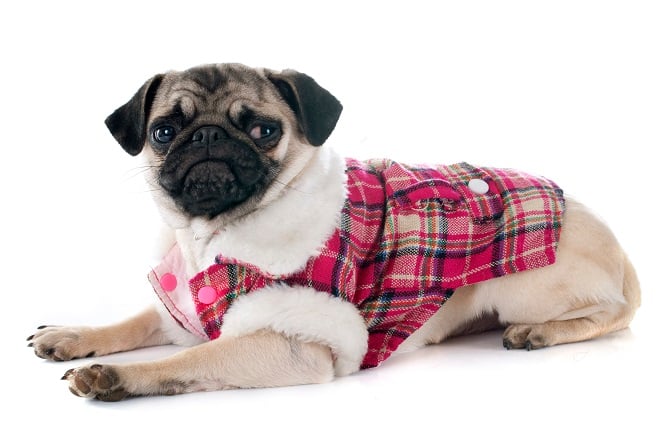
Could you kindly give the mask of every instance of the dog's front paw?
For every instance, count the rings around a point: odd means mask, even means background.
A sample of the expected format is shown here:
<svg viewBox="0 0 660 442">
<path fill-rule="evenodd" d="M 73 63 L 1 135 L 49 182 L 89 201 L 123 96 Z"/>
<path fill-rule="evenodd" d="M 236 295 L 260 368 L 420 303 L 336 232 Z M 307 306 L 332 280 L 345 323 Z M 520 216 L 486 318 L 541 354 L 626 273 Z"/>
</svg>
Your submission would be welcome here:
<svg viewBox="0 0 660 442">
<path fill-rule="evenodd" d="M 92 346 L 90 336 L 92 329 L 88 327 L 70 327 L 48 326 L 41 326 L 36 333 L 28 337 L 28 346 L 34 348 L 35 355 L 41 358 L 57 361 L 65 361 L 78 358 L 96 356 L 96 350 Z"/>
<path fill-rule="evenodd" d="M 508 349 L 523 349 L 532 350 L 542 348 L 551 345 L 548 340 L 544 332 L 544 324 L 527 325 L 521 324 L 507 326 L 503 336 L 503 346 Z"/>
<path fill-rule="evenodd" d="M 121 380 L 115 369 L 108 365 L 93 364 L 91 365 L 68 370 L 61 379 L 69 381 L 69 389 L 76 396 L 88 398 L 94 398 L 103 401 L 114 402 L 125 398 L 129 394 L 121 385 Z"/>
</svg>

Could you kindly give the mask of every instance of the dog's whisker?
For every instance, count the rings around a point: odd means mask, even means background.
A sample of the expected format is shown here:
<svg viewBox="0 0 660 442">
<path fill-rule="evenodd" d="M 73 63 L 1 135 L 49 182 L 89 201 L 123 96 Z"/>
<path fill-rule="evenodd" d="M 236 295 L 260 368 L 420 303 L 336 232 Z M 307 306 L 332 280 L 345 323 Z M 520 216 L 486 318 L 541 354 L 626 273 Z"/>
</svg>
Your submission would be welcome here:
<svg viewBox="0 0 660 442">
<path fill-rule="evenodd" d="M 297 192 L 301 194 L 308 195 L 313 195 L 314 193 L 302 190 L 295 186 L 285 182 L 279 181 L 281 180 L 274 179 L 273 182 L 274 182 L 289 190 Z"/>
<path fill-rule="evenodd" d="M 125 171 L 123 181 L 128 181 L 133 179 L 140 175 L 144 174 L 147 172 L 154 170 L 158 170 L 160 166 L 157 164 L 150 165 L 147 164 L 143 165 L 137 166 Z"/>
</svg>

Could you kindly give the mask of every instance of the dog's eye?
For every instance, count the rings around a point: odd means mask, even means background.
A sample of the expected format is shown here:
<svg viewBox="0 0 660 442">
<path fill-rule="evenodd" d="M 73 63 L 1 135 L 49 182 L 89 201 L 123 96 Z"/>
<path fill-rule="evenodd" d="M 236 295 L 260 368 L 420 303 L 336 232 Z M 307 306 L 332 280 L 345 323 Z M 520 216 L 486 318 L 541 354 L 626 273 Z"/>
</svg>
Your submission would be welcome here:
<svg viewBox="0 0 660 442">
<path fill-rule="evenodd" d="M 253 141 L 261 148 L 271 148 L 275 146 L 279 140 L 281 135 L 281 130 L 279 125 L 275 123 L 265 122 L 258 122 L 252 126 L 248 132 L 248 134 Z"/>
<path fill-rule="evenodd" d="M 274 125 L 261 124 L 255 126 L 251 129 L 249 133 L 250 137 L 254 140 L 258 140 L 270 137 L 276 133 L 277 129 Z"/>
<path fill-rule="evenodd" d="M 153 137 L 155 141 L 161 144 L 166 144 L 172 141 L 175 137 L 176 133 L 175 129 L 171 126 L 161 126 L 156 128 L 153 132 Z"/>
</svg>

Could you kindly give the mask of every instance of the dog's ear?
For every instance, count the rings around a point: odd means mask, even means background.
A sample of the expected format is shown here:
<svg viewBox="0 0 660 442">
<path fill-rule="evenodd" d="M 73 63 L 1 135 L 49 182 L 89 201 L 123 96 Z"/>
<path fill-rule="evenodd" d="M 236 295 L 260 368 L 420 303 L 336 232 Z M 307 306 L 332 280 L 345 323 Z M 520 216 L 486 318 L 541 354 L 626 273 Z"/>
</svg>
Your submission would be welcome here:
<svg viewBox="0 0 660 442">
<path fill-rule="evenodd" d="M 295 113 L 302 131 L 310 143 L 315 146 L 320 146 L 325 142 L 334 129 L 342 110 L 342 105 L 332 94 L 322 87 L 313 79 L 305 74 L 292 70 L 285 70 L 281 72 L 267 72 L 267 77 L 276 87 L 283 98 Z"/>
<path fill-rule="evenodd" d="M 146 130 L 145 126 L 150 112 L 152 103 L 163 78 L 163 74 L 158 74 L 147 81 L 128 102 L 114 111 L 111 115 L 106 118 L 105 123 L 108 128 L 114 137 L 124 150 L 133 156 L 138 155 L 141 151 L 145 142 Z"/>
</svg>

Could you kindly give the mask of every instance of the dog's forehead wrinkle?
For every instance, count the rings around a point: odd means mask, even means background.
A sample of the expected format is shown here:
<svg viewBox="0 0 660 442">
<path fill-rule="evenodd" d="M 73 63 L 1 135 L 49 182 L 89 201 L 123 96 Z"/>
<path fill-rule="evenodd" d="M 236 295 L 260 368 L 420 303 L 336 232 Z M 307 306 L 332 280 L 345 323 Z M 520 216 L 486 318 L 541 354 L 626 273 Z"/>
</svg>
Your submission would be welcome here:
<svg viewBox="0 0 660 442">
<path fill-rule="evenodd" d="M 194 119 L 197 113 L 197 108 L 195 104 L 195 100 L 188 95 L 184 93 L 175 95 L 171 101 L 174 103 L 172 113 L 176 114 L 181 113 L 187 121 Z"/>
<path fill-rule="evenodd" d="M 220 87 L 228 82 L 229 78 L 224 72 L 216 66 L 199 66 L 185 71 L 186 76 L 202 88 L 211 93 L 218 89 Z"/>
<path fill-rule="evenodd" d="M 264 78 L 255 70 L 243 65 L 230 63 L 228 64 L 205 65 L 192 68 L 181 73 L 181 76 L 185 79 L 190 80 L 203 89 L 208 93 L 215 93 L 219 88 L 224 88 L 230 85 L 247 84 L 253 86 L 264 81 Z"/>
<path fill-rule="evenodd" d="M 238 100 L 253 103 L 277 102 L 277 95 L 269 81 L 262 72 L 241 65 L 231 64 L 220 64 L 203 66 L 180 72 L 173 71 L 167 74 L 159 93 L 160 98 L 156 107 L 160 115 L 171 114 L 178 104 L 186 119 L 192 120 L 200 115 L 213 113 L 223 115 L 231 114 L 234 103 Z"/>
</svg>

